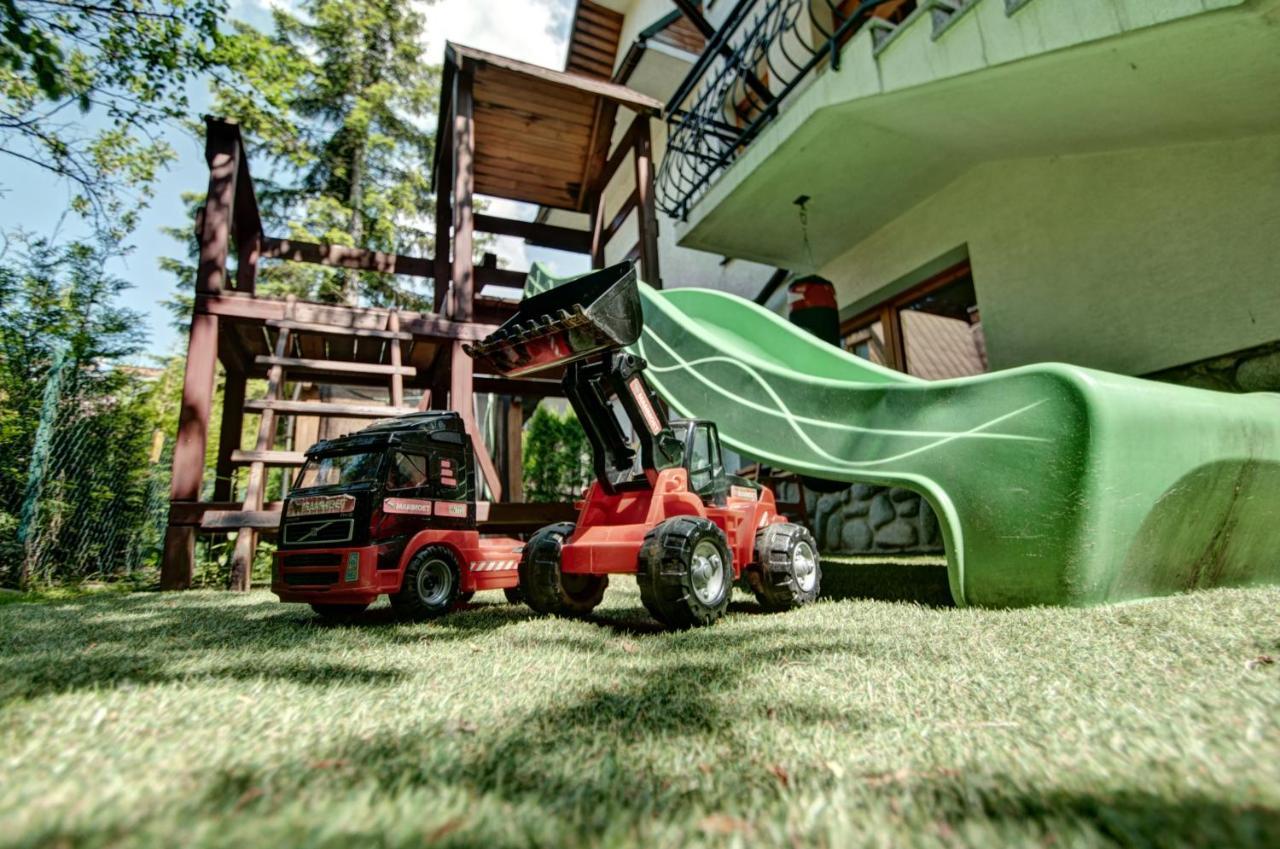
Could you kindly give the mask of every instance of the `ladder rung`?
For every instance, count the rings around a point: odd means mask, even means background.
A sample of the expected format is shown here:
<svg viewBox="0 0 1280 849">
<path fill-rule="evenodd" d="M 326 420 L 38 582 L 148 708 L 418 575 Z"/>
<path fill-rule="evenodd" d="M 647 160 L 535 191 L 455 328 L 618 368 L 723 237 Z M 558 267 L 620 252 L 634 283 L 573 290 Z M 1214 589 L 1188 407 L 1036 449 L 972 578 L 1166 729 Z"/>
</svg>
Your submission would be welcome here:
<svg viewBox="0 0 1280 849">
<path fill-rule="evenodd" d="M 244 409 L 249 412 L 260 412 L 270 409 L 281 413 L 321 417 L 356 418 L 380 419 L 417 412 L 416 408 L 369 405 L 351 405 L 336 403 L 283 400 L 250 400 L 245 403 Z"/>
<path fill-rule="evenodd" d="M 305 461 L 305 454 L 301 452 L 274 450 L 259 451 L 255 450 L 234 450 L 231 454 L 231 462 L 236 465 L 244 465 L 261 462 L 269 466 L 279 467 L 294 466 L 301 466 Z"/>
<path fill-rule="evenodd" d="M 406 341 L 413 340 L 413 335 L 409 332 L 362 328 L 356 328 L 325 324 L 302 322 L 285 319 L 271 319 L 266 322 L 268 326 L 287 329 L 293 332 L 335 336 L 346 336 L 366 338 L 395 339 Z"/>
<path fill-rule="evenodd" d="M 201 519 L 200 528 L 204 530 L 217 530 L 246 528 L 263 529 L 276 529 L 280 524 L 281 510 L 243 510 L 241 511 L 207 511 Z"/>
<path fill-rule="evenodd" d="M 279 366 L 292 370 L 326 374 L 394 375 L 415 376 L 416 368 L 409 366 L 396 366 L 348 361 L 285 357 L 278 357 L 267 355 L 259 355 L 254 359 L 258 365 Z"/>
</svg>

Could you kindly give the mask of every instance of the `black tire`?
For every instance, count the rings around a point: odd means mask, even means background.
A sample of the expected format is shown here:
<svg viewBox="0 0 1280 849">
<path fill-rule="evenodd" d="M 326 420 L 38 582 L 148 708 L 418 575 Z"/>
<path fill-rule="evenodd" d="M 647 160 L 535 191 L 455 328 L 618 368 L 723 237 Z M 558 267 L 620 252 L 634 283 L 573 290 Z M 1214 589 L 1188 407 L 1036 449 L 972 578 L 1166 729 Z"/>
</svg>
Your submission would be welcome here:
<svg viewBox="0 0 1280 849">
<path fill-rule="evenodd" d="M 460 571 L 455 557 L 447 547 L 437 545 L 424 547 L 414 556 L 405 570 L 400 590 L 391 596 L 392 607 L 398 612 L 412 617 L 435 618 L 447 613 L 457 604 L 460 587 Z"/>
<path fill-rule="evenodd" d="M 519 590 L 525 603 L 537 613 L 569 617 L 586 616 L 600 603 L 608 583 L 608 575 L 562 574 L 560 567 L 561 548 L 565 539 L 572 534 L 574 527 L 571 523 L 560 523 L 543 528 L 533 535 L 524 547 L 519 568 L 520 581 Z"/>
<path fill-rule="evenodd" d="M 733 566 L 724 535 L 712 521 L 696 517 L 675 517 L 660 523 L 647 534 L 640 550 L 637 578 L 643 604 L 653 617 L 670 629 L 682 629 L 711 625 L 725 614 L 732 594 Z"/>
<path fill-rule="evenodd" d="M 333 622 L 347 622 L 357 617 L 367 609 L 368 604 L 333 604 L 311 603 L 311 608 L 320 618 Z"/>
<path fill-rule="evenodd" d="M 761 606 L 770 611 L 786 611 L 816 601 L 821 589 L 821 566 L 816 544 L 810 532 L 803 526 L 791 523 L 778 523 L 763 528 L 757 533 L 755 543 L 755 563 L 748 575 L 751 588 Z"/>
<path fill-rule="evenodd" d="M 521 589 L 518 585 L 514 587 L 503 588 L 503 592 L 507 602 L 514 605 L 518 605 L 525 604 L 525 598 Z"/>
<path fill-rule="evenodd" d="M 470 592 L 463 592 L 458 595 L 456 600 L 458 604 L 463 604 L 469 602 L 473 599 L 476 592 L 472 591 Z"/>
</svg>

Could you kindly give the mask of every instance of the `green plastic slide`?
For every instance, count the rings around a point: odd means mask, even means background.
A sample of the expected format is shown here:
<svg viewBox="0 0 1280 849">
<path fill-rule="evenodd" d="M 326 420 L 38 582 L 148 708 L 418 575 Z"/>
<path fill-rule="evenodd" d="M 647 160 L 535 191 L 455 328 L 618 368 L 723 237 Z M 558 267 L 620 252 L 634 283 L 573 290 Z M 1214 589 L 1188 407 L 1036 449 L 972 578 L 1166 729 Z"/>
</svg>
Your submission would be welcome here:
<svg viewBox="0 0 1280 849">
<path fill-rule="evenodd" d="M 725 293 L 700 289 L 655 290 L 640 284 L 645 329 L 634 350 L 649 362 L 648 376 L 657 391 L 682 415 L 715 420 L 727 446 L 767 464 L 816 477 L 910 488 L 928 498 L 940 521 L 946 546 L 950 587 L 956 604 L 992 606 L 1081 605 L 1140 598 L 1199 588 L 1280 583 L 1280 394 L 1233 395 L 1170 385 L 1060 364 L 1043 364 L 947 381 L 925 381 L 874 365 L 822 341 L 753 303 Z M 540 268 L 531 275 L 530 288 L 541 288 L 552 280 Z"/>
</svg>

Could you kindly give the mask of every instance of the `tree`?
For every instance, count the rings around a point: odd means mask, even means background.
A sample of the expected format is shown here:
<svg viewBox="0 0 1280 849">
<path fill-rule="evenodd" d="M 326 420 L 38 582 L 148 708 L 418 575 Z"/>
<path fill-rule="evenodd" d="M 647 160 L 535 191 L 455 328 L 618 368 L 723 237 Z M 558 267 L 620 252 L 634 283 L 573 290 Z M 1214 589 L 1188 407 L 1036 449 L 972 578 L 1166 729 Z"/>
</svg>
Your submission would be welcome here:
<svg viewBox="0 0 1280 849">
<path fill-rule="evenodd" d="M 585 434 L 572 410 L 567 410 L 560 416 L 544 405 L 540 405 L 530 418 L 524 437 L 523 454 L 526 498 L 532 502 L 563 502 L 578 498 L 591 478 L 590 463 L 590 451 Z"/>
<path fill-rule="evenodd" d="M 0 414 L 0 550 L 7 555 L 0 564 L 0 580 L 16 583 L 122 572 L 137 564 L 144 548 L 159 543 L 155 527 L 147 538 L 152 489 L 150 458 L 154 425 L 150 384 L 121 361 L 138 351 L 142 343 L 136 331 L 141 316 L 115 305 L 116 296 L 128 285 L 102 270 L 111 251 L 79 242 L 61 248 L 41 239 L 25 239 L 19 257 L 0 264 Z"/>
<path fill-rule="evenodd" d="M 256 156 L 266 155 L 275 172 L 268 176 L 255 174 L 265 223 L 271 228 L 295 238 L 426 256 L 434 204 L 428 185 L 434 140 L 429 121 L 437 97 L 438 69 L 421 61 L 425 20 L 417 5 L 395 0 L 302 0 L 298 14 L 276 8 L 273 33 L 266 34 L 237 21 L 215 55 L 221 69 L 212 86 L 217 112 L 237 120 Z M 307 299 L 430 309 L 426 290 L 391 276 L 279 264 L 261 271 L 258 286 L 268 294 L 292 293 Z"/>
<path fill-rule="evenodd" d="M 89 217 L 102 230 L 118 240 L 136 224 L 137 202 L 146 199 L 159 170 L 175 155 L 160 135 L 165 123 L 186 116 L 188 82 L 208 68 L 226 0 L 0 0 L 0 156 L 47 170 L 74 186 L 73 208 Z"/>
</svg>

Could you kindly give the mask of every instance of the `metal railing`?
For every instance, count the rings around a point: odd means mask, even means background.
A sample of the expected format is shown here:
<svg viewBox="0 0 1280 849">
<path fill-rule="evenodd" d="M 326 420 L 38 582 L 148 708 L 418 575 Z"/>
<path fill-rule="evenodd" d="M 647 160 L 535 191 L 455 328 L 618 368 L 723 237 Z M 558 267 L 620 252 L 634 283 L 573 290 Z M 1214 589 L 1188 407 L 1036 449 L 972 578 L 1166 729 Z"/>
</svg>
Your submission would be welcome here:
<svg viewBox="0 0 1280 849">
<path fill-rule="evenodd" d="M 661 210 L 682 220 L 712 179 L 739 155 L 771 120 L 776 119 L 783 101 L 819 66 L 828 62 L 833 70 L 839 70 L 839 51 L 847 39 L 881 10 L 892 6 L 901 16 L 915 9 L 916 3 L 888 3 L 884 0 L 865 0 L 859 3 L 830 0 L 740 0 L 667 105 L 668 146 L 657 176 L 657 197 Z"/>
</svg>

